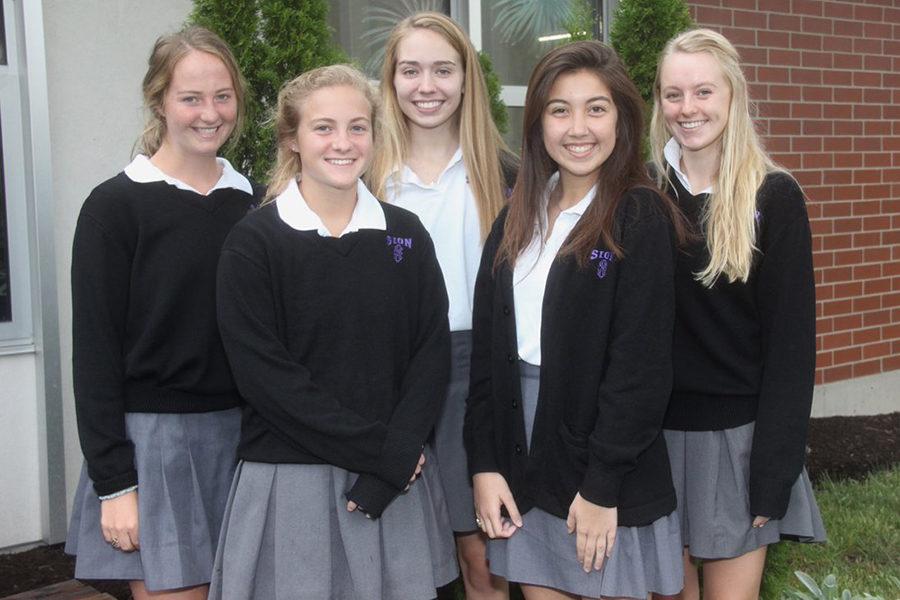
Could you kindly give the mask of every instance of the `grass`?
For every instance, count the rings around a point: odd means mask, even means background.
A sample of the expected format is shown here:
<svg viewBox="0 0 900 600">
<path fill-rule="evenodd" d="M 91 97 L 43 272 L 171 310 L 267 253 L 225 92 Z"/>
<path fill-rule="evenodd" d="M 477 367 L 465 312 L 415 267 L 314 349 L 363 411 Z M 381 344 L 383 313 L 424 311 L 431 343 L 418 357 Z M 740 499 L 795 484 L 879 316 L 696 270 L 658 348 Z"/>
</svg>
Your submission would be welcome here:
<svg viewBox="0 0 900 600">
<path fill-rule="evenodd" d="M 855 594 L 866 592 L 892 600 L 900 598 L 900 590 L 890 577 L 900 577 L 900 466 L 874 473 L 862 481 L 822 481 L 816 487 L 816 498 L 822 513 L 828 536 L 828 544 L 805 544 L 781 543 L 770 548 L 761 594 L 762 600 L 780 600 L 787 589 L 806 590 L 793 573 L 799 570 L 808 574 L 819 583 L 829 574 L 835 573 L 839 590 L 848 589 Z"/>
<path fill-rule="evenodd" d="M 761 594 L 761 600 L 782 600 L 784 594 L 791 589 L 807 591 L 793 573 L 799 570 L 808 574 L 819 583 L 830 573 L 836 576 L 839 590 L 848 589 L 856 596 L 865 592 L 891 600 L 900 600 L 900 588 L 891 578 L 900 578 L 900 465 L 871 474 L 863 481 L 844 480 L 840 481 L 825 480 L 816 484 L 816 498 L 823 516 L 828 536 L 827 544 L 811 544 L 781 543 L 770 547 Z M 458 585 L 455 598 L 463 599 L 462 585 Z"/>
</svg>

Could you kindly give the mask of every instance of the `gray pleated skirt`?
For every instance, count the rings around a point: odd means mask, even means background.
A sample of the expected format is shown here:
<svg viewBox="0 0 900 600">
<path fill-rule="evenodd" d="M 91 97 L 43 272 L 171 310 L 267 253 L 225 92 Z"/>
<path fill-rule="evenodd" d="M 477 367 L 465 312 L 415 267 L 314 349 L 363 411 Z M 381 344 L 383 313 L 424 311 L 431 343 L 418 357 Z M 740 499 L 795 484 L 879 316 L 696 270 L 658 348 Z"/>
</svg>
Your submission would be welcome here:
<svg viewBox="0 0 900 600">
<path fill-rule="evenodd" d="M 156 591 L 203 585 L 210 581 L 219 533 L 236 462 L 236 449 L 239 438 L 241 411 L 237 408 L 217 412 L 181 414 L 126 413 L 126 431 L 135 448 L 135 464 L 138 476 L 139 551 L 127 553 L 112 548 L 103 538 L 100 526 L 100 503 L 84 466 L 77 486 L 65 549 L 67 553 L 76 555 L 75 577 L 80 579 L 143 580 L 147 590 Z"/>
<path fill-rule="evenodd" d="M 703 559 L 732 558 L 784 539 L 803 542 L 825 542 L 826 532 L 805 467 L 792 488 L 786 515 L 781 520 L 771 520 L 761 528 L 753 528 L 749 505 L 749 467 L 754 425 L 750 423 L 736 428 L 714 431 L 664 431 L 669 453 L 680 515 L 683 544 L 694 557 Z"/>
<path fill-rule="evenodd" d="M 487 546 L 491 572 L 518 583 L 548 587 L 589 598 L 609 597 L 646 598 L 649 592 L 672 596 L 683 588 L 683 571 L 681 537 L 676 513 L 661 517 L 649 525 L 638 527 L 618 527 L 612 554 L 605 562 L 601 570 L 585 573 L 577 559 L 575 535 L 568 533 L 565 521 L 538 508 L 534 508 L 523 516 L 523 526 L 511 538 L 491 540 Z M 522 397 L 529 445 L 539 389 L 540 367 L 519 361 Z"/>
<path fill-rule="evenodd" d="M 330 599 L 336 600 L 427 599 L 436 597 L 436 589 L 454 580 L 458 575 L 453 538 L 435 464 L 426 464 L 421 478 L 390 504 L 379 519 L 371 520 L 359 512 L 347 512 L 345 494 L 355 482 L 356 475 L 330 465 L 271 464 L 242 461 L 238 466 L 227 507 L 209 595 L 210 600 L 257 600 Z"/>
<path fill-rule="evenodd" d="M 471 478 L 469 476 L 465 449 L 463 442 L 463 428 L 469 384 L 469 370 L 472 346 L 471 331 L 451 332 L 451 375 L 446 398 L 442 411 L 436 423 L 433 445 L 436 459 L 439 466 L 440 477 L 453 531 L 462 533 L 478 531 L 474 519 L 474 504 Z"/>
</svg>

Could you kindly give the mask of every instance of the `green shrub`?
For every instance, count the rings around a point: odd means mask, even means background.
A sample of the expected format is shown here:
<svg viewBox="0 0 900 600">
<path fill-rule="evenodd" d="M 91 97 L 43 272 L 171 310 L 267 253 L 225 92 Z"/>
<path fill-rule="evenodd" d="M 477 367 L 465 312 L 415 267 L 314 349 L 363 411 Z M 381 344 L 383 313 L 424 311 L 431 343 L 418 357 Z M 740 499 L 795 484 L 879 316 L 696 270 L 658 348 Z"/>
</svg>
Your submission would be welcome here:
<svg viewBox="0 0 900 600">
<path fill-rule="evenodd" d="M 628 69 L 630 75 L 648 106 L 652 101 L 652 88 L 655 77 L 658 57 L 666 42 L 676 34 L 692 26 L 693 22 L 686 4 L 683 0 L 621 0 L 618 5 L 610 32 L 610 41 Z"/>
<path fill-rule="evenodd" d="M 508 131 L 508 113 L 507 108 L 501 97 L 501 90 L 502 86 L 499 78 L 493 68 L 493 64 L 488 54 L 482 51 L 478 53 L 480 64 L 485 80 L 490 103 L 490 107 L 492 118 L 500 133 L 505 135 Z"/>
<path fill-rule="evenodd" d="M 194 10 L 189 19 L 190 23 L 204 26 L 218 33 L 232 48 L 250 88 L 246 127 L 243 135 L 226 149 L 225 155 L 238 170 L 259 181 L 264 181 L 267 170 L 274 159 L 274 134 L 270 118 L 276 104 L 278 91 L 283 83 L 312 68 L 347 61 L 346 55 L 333 44 L 330 30 L 327 24 L 328 0 L 194 0 Z"/>
</svg>

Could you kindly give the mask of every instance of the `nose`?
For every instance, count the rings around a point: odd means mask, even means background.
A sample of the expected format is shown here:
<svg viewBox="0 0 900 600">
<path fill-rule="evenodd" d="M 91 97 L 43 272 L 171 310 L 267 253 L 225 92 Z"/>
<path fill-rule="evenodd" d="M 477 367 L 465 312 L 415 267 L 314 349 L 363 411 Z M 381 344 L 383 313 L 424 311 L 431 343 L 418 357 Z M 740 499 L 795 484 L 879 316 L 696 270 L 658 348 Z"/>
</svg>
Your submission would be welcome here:
<svg viewBox="0 0 900 600">
<path fill-rule="evenodd" d="M 350 141 L 348 133 L 345 131 L 337 131 L 334 136 L 332 140 L 332 147 L 335 151 L 344 152 L 348 151 L 350 148 Z"/>
<path fill-rule="evenodd" d="M 202 103 L 201 110 L 201 119 L 209 123 L 217 122 L 219 116 L 213 99 L 207 99 Z"/>
<path fill-rule="evenodd" d="M 579 136 L 587 134 L 587 118 L 584 111 L 578 110 L 573 111 L 570 123 L 570 134 L 574 136 Z"/>
<path fill-rule="evenodd" d="M 682 101 L 681 110 L 684 115 L 689 115 L 695 112 L 696 106 L 693 98 L 691 94 L 684 94 Z"/>
<path fill-rule="evenodd" d="M 430 93 L 435 89 L 433 80 L 431 74 L 425 71 L 422 75 L 419 85 L 419 93 Z"/>
</svg>

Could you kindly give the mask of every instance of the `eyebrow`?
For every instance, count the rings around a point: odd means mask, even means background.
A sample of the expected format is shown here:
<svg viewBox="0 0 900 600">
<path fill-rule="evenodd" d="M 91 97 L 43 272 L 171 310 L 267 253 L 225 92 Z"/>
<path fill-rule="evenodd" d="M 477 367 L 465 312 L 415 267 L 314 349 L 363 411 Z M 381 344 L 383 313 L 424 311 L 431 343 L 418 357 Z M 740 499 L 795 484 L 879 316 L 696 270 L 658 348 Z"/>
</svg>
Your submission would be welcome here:
<svg viewBox="0 0 900 600">
<path fill-rule="evenodd" d="M 199 90 L 176 90 L 175 93 L 178 94 L 202 94 L 203 92 Z M 227 91 L 234 91 L 234 87 L 225 87 L 214 91 L 216 94 Z"/>
<path fill-rule="evenodd" d="M 421 62 L 412 60 L 401 60 L 397 62 L 398 66 L 402 65 L 406 65 L 419 66 Z M 438 60 L 431 64 L 436 65 L 456 65 L 455 61 L 449 60 Z"/>
<path fill-rule="evenodd" d="M 601 95 L 586 99 L 585 104 L 597 101 L 601 101 L 612 102 L 611 98 Z M 567 100 L 551 98 L 547 102 L 548 105 L 554 103 L 558 103 L 569 104 Z"/>
</svg>

